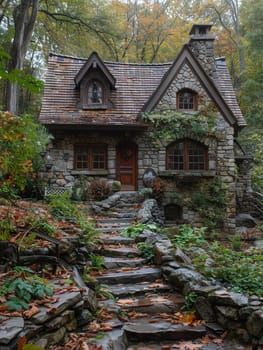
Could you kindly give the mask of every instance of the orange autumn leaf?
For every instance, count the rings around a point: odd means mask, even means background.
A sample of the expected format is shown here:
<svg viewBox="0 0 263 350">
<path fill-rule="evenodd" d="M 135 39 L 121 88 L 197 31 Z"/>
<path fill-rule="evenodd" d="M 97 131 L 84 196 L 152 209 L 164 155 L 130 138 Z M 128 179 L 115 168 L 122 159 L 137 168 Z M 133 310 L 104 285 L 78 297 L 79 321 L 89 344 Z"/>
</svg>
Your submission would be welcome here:
<svg viewBox="0 0 263 350">
<path fill-rule="evenodd" d="M 34 305 L 31 307 L 32 308 L 23 312 L 23 316 L 26 318 L 29 318 L 36 314 L 40 311 L 38 307 Z"/>
<path fill-rule="evenodd" d="M 25 336 L 21 337 L 20 337 L 17 344 L 17 350 L 23 350 L 24 345 L 26 345 L 27 341 L 27 337 Z"/>
<path fill-rule="evenodd" d="M 123 300 L 118 300 L 117 303 L 119 305 L 130 305 L 134 303 L 135 302 L 131 299 L 121 299 Z"/>
</svg>

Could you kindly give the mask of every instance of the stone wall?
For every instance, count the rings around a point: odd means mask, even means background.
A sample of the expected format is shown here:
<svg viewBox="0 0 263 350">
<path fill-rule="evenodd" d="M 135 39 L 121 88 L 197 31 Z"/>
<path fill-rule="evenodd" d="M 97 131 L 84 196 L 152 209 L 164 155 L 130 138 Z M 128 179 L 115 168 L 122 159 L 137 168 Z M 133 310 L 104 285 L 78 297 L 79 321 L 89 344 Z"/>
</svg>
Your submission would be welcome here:
<svg viewBox="0 0 263 350">
<path fill-rule="evenodd" d="M 206 326 L 216 332 L 222 332 L 226 330 L 245 344 L 252 345 L 255 350 L 263 350 L 263 305 L 262 301 L 259 297 L 253 296 L 249 297 L 239 293 L 229 291 L 216 281 L 210 282 L 202 275 L 195 271 L 191 263 L 191 258 L 183 253 L 179 248 L 175 248 L 167 238 L 163 236 L 157 237 L 154 233 L 155 237 L 155 262 L 161 266 L 164 277 L 169 283 L 177 289 L 179 288 L 185 296 L 194 293 L 195 297 L 194 307 L 198 316 L 202 319 L 206 321 Z M 200 248 L 196 248 L 196 255 L 200 254 Z M 194 252 L 194 246 L 191 251 Z"/>
</svg>

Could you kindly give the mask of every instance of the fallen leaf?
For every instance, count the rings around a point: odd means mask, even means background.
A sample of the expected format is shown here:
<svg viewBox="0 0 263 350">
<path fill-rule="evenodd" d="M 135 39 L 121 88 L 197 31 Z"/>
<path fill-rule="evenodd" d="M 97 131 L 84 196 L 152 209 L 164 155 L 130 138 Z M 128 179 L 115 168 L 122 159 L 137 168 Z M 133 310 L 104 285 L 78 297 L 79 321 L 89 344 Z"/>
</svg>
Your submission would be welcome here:
<svg viewBox="0 0 263 350">
<path fill-rule="evenodd" d="M 101 328 L 99 323 L 95 320 L 91 322 L 88 328 L 89 331 L 92 332 L 96 332 L 100 330 L 100 328 Z"/>
<path fill-rule="evenodd" d="M 118 300 L 117 303 L 119 305 L 130 305 L 134 303 L 135 302 L 131 299 L 120 299 L 122 300 Z"/>
<path fill-rule="evenodd" d="M 23 312 L 23 316 L 26 318 L 29 318 L 36 314 L 40 311 L 38 307 L 34 305 L 31 307 L 32 308 Z"/>
</svg>

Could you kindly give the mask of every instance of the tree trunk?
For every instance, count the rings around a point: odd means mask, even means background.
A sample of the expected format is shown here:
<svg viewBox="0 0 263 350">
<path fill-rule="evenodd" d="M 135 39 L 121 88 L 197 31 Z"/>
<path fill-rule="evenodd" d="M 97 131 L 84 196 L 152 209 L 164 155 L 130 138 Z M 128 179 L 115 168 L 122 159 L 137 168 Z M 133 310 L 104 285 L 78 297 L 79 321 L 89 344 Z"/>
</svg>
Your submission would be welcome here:
<svg viewBox="0 0 263 350">
<path fill-rule="evenodd" d="M 33 31 L 37 16 L 37 13 L 39 4 L 39 0 L 21 0 L 19 5 L 14 8 L 13 15 L 15 30 L 14 38 L 10 54 L 11 58 L 9 62 L 8 69 L 10 73 L 16 70 L 21 70 L 23 69 L 25 57 L 29 46 Z M 12 82 L 8 82 L 6 104 L 7 109 L 12 113 L 16 114 L 18 110 L 19 87 L 17 82 Z"/>
</svg>

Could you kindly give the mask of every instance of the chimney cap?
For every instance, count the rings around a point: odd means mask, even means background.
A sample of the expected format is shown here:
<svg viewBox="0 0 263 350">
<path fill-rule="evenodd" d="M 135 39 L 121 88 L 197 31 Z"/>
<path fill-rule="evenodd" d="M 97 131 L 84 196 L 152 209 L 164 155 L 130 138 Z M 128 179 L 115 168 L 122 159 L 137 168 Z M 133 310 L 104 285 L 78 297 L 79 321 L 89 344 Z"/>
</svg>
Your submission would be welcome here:
<svg viewBox="0 0 263 350">
<path fill-rule="evenodd" d="M 189 34 L 192 35 L 205 35 L 209 33 L 211 29 L 212 26 L 214 26 L 210 23 L 211 24 L 194 24 L 191 29 Z"/>
</svg>

